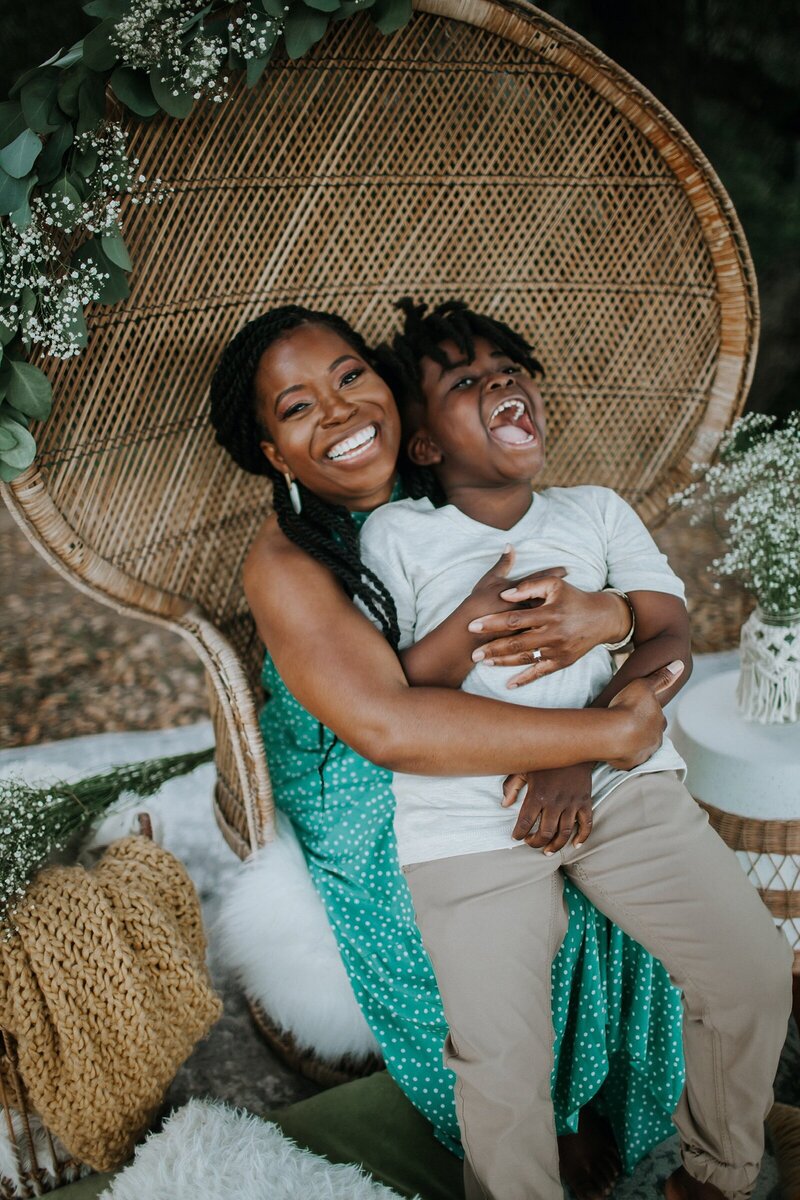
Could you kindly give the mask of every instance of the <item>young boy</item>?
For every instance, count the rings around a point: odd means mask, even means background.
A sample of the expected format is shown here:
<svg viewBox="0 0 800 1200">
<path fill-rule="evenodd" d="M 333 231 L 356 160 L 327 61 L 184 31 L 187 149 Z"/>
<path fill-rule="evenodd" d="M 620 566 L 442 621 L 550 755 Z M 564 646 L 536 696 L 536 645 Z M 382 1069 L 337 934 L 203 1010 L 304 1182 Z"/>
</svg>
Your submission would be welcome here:
<svg viewBox="0 0 800 1200">
<path fill-rule="evenodd" d="M 456 1093 L 464 1148 L 466 1200 L 550 1200 L 561 1195 L 549 1083 L 552 1058 L 549 967 L 565 932 L 561 871 L 605 914 L 662 961 L 683 993 L 687 1084 L 674 1118 L 681 1136 L 683 1165 L 666 1184 L 670 1199 L 725 1196 L 743 1200 L 754 1186 L 763 1147 L 763 1126 L 790 1006 L 790 951 L 754 891 L 681 782 L 683 763 L 667 740 L 647 762 L 629 772 L 585 765 L 585 787 L 573 777 L 542 799 L 534 776 L 506 781 L 497 778 L 449 779 L 394 775 L 397 842 L 423 938 L 436 972 L 450 1028 L 445 1060 L 458 1074 Z M 506 327 L 450 301 L 426 316 L 424 307 L 405 304 L 406 330 L 394 343 L 405 377 L 408 454 L 419 467 L 434 470 L 446 504 L 404 500 L 375 511 L 362 530 L 362 559 L 388 586 L 397 608 L 404 665 L 411 681 L 452 682 L 454 659 L 475 663 L 461 685 L 467 690 L 538 707 L 576 707 L 609 702 L 624 683 L 688 654 L 683 588 L 633 511 L 609 489 L 586 487 L 532 492 L 530 484 L 544 464 L 544 413 L 529 345 Z M 474 588 L 510 542 L 524 573 L 563 562 L 569 583 L 589 592 L 610 585 L 628 594 L 636 617 L 635 650 L 615 678 L 608 649 L 598 647 L 570 667 L 508 692 L 514 669 L 482 662 L 481 637 L 495 636 L 492 619 L 475 619 Z M 518 601 L 531 594 L 524 586 L 503 599 Z M 519 811 L 508 811 L 527 783 Z"/>
</svg>

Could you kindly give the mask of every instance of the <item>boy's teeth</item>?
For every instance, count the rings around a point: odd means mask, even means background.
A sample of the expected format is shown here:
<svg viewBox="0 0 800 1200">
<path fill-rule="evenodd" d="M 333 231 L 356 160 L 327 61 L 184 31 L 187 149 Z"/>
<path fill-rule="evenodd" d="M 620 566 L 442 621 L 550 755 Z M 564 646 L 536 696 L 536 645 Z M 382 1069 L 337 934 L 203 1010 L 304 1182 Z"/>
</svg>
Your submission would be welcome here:
<svg viewBox="0 0 800 1200">
<path fill-rule="evenodd" d="M 504 410 L 514 407 L 515 411 L 512 415 L 512 421 L 519 421 L 525 411 L 525 406 L 520 400 L 510 399 L 501 403 L 492 411 L 489 422 L 489 426 Z"/>
<path fill-rule="evenodd" d="M 370 425 L 350 437 L 339 442 L 327 452 L 327 457 L 331 459 L 338 459 L 348 455 L 372 441 L 376 435 L 377 431 L 375 425 Z"/>
</svg>

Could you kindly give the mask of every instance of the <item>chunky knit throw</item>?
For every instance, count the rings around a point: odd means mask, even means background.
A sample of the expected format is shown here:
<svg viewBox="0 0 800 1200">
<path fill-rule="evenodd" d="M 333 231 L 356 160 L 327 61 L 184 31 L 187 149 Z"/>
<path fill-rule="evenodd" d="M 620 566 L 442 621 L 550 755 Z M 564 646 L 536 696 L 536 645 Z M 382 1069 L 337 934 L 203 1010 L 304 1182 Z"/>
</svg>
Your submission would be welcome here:
<svg viewBox="0 0 800 1200">
<path fill-rule="evenodd" d="M 14 914 L 15 933 L 0 942 L 0 1024 L 16 1042 L 18 1067 L 31 1107 L 76 1157 L 100 1171 L 114 1168 L 130 1156 L 134 1144 L 151 1119 L 177 1069 L 222 1012 L 205 967 L 205 941 L 198 897 L 184 868 L 176 858 L 144 837 L 128 837 L 111 845 L 96 868 L 54 867 L 41 871 Z"/>
</svg>

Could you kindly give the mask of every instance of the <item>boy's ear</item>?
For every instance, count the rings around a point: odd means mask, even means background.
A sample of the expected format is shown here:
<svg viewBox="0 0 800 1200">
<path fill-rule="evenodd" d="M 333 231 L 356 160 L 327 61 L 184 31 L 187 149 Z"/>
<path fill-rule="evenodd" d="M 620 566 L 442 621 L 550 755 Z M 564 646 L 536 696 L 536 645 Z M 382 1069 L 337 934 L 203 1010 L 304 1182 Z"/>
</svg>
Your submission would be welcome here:
<svg viewBox="0 0 800 1200">
<path fill-rule="evenodd" d="M 409 441 L 407 450 L 410 460 L 416 465 L 423 467 L 432 467 L 442 462 L 443 454 L 426 429 L 421 428 L 412 435 Z"/>
</svg>

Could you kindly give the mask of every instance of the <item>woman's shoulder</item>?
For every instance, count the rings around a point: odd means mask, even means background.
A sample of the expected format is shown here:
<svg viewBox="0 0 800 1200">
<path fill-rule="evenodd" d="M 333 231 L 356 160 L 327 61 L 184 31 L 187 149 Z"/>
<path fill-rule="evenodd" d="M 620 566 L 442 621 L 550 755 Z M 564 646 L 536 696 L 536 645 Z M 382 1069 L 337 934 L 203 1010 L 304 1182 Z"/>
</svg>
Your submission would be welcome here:
<svg viewBox="0 0 800 1200">
<path fill-rule="evenodd" d="M 254 594 L 263 596 L 280 585 L 280 576 L 291 566 L 300 567 L 306 563 L 313 566 L 313 560 L 302 550 L 289 540 L 280 528 L 275 514 L 270 514 L 261 525 L 247 552 L 242 569 L 242 577 L 245 593 L 249 602 Z"/>
</svg>

